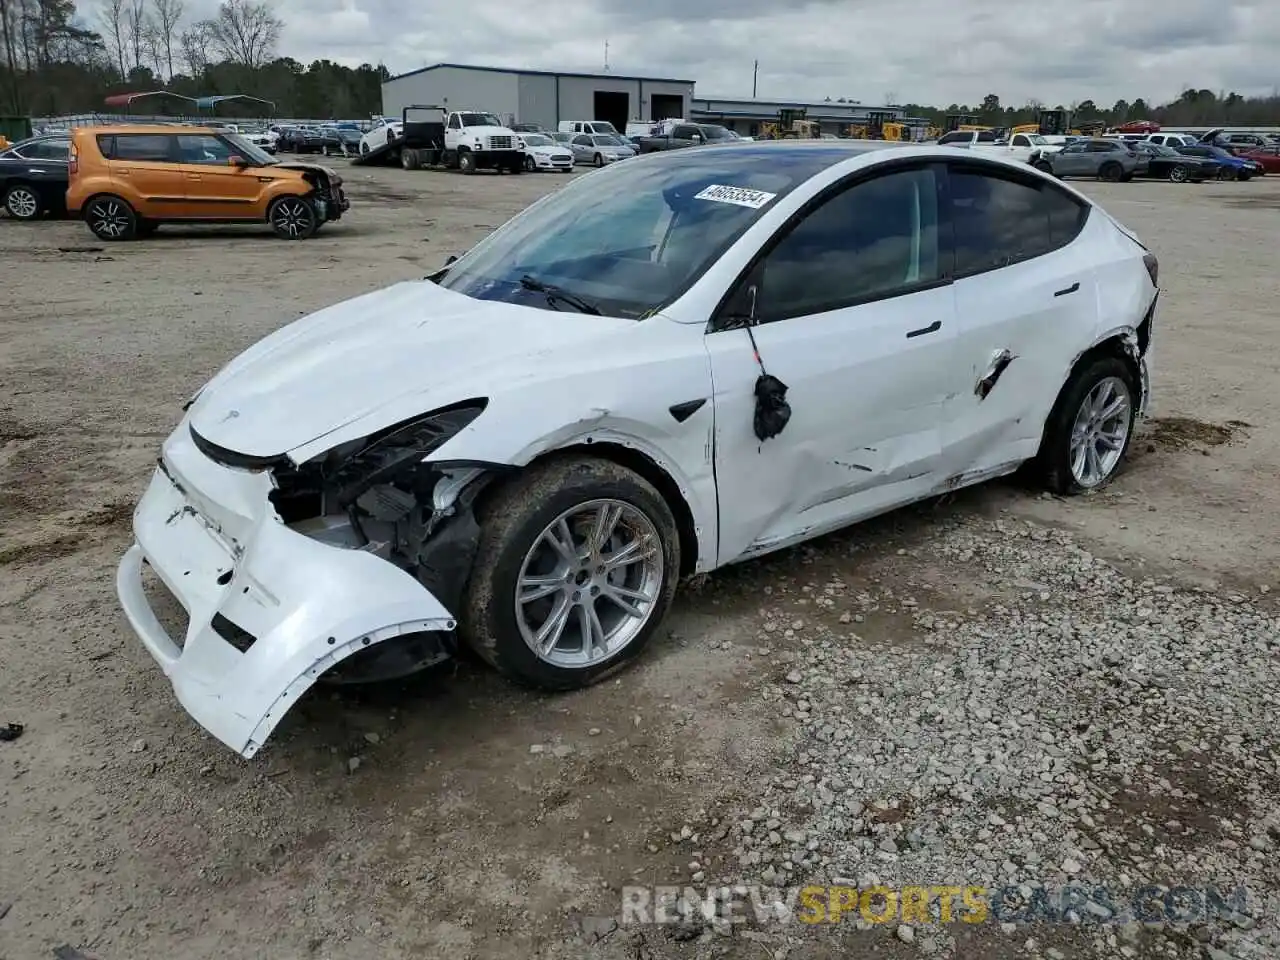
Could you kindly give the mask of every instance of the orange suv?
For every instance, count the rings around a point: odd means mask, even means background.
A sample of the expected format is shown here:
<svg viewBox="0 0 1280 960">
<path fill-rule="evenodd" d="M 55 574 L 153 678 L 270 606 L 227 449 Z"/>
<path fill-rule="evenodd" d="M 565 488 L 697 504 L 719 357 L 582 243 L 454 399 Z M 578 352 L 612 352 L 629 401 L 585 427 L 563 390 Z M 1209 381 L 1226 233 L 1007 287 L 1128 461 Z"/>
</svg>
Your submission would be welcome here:
<svg viewBox="0 0 1280 960">
<path fill-rule="evenodd" d="M 72 132 L 67 200 L 69 213 L 82 215 L 92 232 L 104 241 L 130 240 L 150 235 L 159 224 L 173 222 L 208 223 L 267 222 L 283 239 L 298 240 L 310 237 L 326 222 L 339 219 L 349 206 L 336 171 L 317 164 L 282 163 L 238 135 L 206 128 L 139 126 L 79 127 Z"/>
</svg>

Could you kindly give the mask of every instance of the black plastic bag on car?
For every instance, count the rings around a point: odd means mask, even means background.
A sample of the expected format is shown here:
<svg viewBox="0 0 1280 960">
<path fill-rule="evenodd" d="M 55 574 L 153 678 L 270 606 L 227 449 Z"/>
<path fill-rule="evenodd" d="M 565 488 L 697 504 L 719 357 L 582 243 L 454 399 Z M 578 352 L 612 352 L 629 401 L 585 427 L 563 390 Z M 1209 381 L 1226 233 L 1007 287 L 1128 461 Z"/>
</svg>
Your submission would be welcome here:
<svg viewBox="0 0 1280 960">
<path fill-rule="evenodd" d="M 758 378 L 755 385 L 755 407 L 753 421 L 755 435 L 762 441 L 778 436 L 789 422 L 791 415 L 791 408 L 786 398 L 788 387 L 778 378 L 763 372 Z"/>
</svg>

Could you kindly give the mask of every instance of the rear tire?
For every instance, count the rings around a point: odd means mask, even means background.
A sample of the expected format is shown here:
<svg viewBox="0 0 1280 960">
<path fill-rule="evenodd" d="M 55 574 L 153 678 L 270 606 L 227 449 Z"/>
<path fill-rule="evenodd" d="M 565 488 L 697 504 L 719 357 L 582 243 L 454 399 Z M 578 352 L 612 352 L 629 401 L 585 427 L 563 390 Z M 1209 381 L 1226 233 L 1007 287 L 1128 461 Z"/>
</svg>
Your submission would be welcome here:
<svg viewBox="0 0 1280 960">
<path fill-rule="evenodd" d="M 1073 495 L 1099 489 L 1109 483 L 1123 463 L 1132 439 L 1137 409 L 1138 386 L 1131 368 L 1116 356 L 1102 356 L 1075 371 L 1062 390 L 1046 424 L 1037 463 L 1044 481 L 1050 490 L 1063 495 Z"/>
<path fill-rule="evenodd" d="M 137 237 L 138 217 L 129 204 L 123 199 L 113 195 L 101 195 L 93 198 L 86 206 L 84 217 L 91 231 L 100 239 L 107 241 L 131 241 Z"/>
<path fill-rule="evenodd" d="M 638 655 L 662 623 L 674 597 L 680 566 L 679 535 L 669 506 L 655 488 L 636 473 L 605 459 L 570 456 L 546 461 L 513 478 L 484 502 L 480 510 L 480 539 L 466 593 L 459 631 L 478 655 L 507 677 L 526 685 L 558 692 L 584 687 L 610 676 Z M 594 541 L 601 511 L 608 511 L 614 523 L 602 544 Z M 535 652 L 540 629 L 558 624 L 557 640 Z M 595 632 L 594 656 L 583 656 L 583 622 Z M 547 536 L 562 538 L 567 529 L 572 546 L 562 553 Z M 610 556 L 629 557 L 609 571 Z"/>
<path fill-rule="evenodd" d="M 319 225 L 319 218 L 314 204 L 308 197 L 286 196 L 273 201 L 268 211 L 268 221 L 279 238 L 287 240 L 301 240 L 308 239 L 316 233 Z"/>
<path fill-rule="evenodd" d="M 15 220 L 28 221 L 37 219 L 40 215 L 42 208 L 41 198 L 37 190 L 33 187 L 26 184 L 14 184 L 5 191 L 4 200 L 4 206 L 9 216 Z"/>
<path fill-rule="evenodd" d="M 408 170 L 414 170 L 419 168 L 421 164 L 417 150 L 410 148 L 403 148 L 401 152 L 401 164 L 403 169 Z"/>
<path fill-rule="evenodd" d="M 1098 175 L 1100 179 L 1109 182 L 1118 182 L 1122 179 L 1123 173 L 1123 169 L 1119 163 L 1109 162 L 1100 167 Z"/>
<path fill-rule="evenodd" d="M 1185 165 L 1177 165 L 1171 169 L 1169 176 L 1170 181 L 1176 183 L 1184 183 L 1188 181 L 1190 172 Z"/>
</svg>

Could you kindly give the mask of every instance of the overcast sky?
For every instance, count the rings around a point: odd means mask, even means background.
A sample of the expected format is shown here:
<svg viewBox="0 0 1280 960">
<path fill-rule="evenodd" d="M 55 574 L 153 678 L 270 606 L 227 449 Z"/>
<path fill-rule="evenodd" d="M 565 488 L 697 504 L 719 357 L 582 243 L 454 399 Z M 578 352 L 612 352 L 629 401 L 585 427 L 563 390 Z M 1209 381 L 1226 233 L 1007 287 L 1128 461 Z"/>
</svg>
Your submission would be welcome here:
<svg viewBox="0 0 1280 960">
<path fill-rule="evenodd" d="M 1035 99 L 1051 104 L 1093 99 L 1105 107 L 1120 99 L 1172 100 L 1184 86 L 1269 95 L 1280 81 L 1280 0 L 874 0 L 834 0 L 803 5 L 769 0 L 471 0 L 461 3 L 407 3 L 402 0 L 268 0 L 286 25 L 279 51 L 306 62 L 322 56 L 352 65 L 382 62 L 395 74 L 440 61 L 592 72 L 603 68 L 607 39 L 611 72 L 694 79 L 698 96 L 750 97 L 753 60 L 760 59 L 758 96 L 783 99 L 853 98 L 869 104 L 890 95 L 898 102 L 974 104 L 993 91 L 1008 105 Z M 215 0 L 189 0 L 189 8 L 213 6 Z"/>
</svg>

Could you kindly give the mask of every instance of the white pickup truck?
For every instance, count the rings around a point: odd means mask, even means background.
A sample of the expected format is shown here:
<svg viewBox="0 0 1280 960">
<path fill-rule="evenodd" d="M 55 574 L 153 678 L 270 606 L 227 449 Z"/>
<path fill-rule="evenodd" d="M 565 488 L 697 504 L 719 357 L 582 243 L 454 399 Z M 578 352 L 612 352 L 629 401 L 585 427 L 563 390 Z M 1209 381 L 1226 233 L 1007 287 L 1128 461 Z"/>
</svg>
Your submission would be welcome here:
<svg viewBox="0 0 1280 960">
<path fill-rule="evenodd" d="M 1052 144 L 1038 134 L 1019 133 L 1008 139 L 999 139 L 994 131 L 953 131 L 938 139 L 938 145 L 964 148 L 1005 157 L 1034 165 L 1047 164 L 1046 155 L 1061 151 L 1061 146 Z"/>
</svg>

